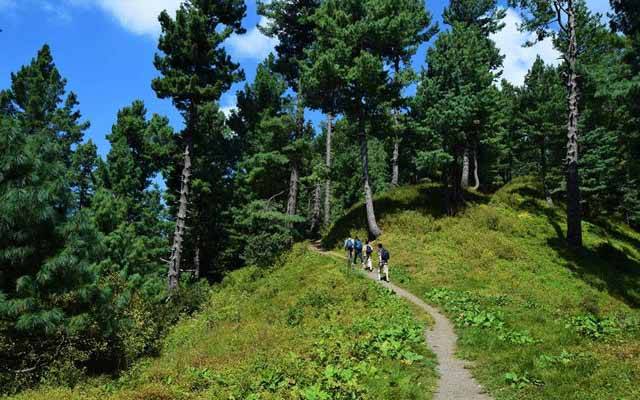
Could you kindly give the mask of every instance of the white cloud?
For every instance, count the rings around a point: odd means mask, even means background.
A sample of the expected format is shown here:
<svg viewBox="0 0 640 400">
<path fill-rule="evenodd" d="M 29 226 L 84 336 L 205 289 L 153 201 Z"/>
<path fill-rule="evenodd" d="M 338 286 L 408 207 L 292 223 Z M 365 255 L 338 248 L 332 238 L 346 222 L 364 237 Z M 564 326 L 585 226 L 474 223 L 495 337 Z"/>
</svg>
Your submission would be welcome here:
<svg viewBox="0 0 640 400">
<path fill-rule="evenodd" d="M 158 16 L 164 9 L 173 15 L 183 0 L 66 0 L 68 4 L 79 6 L 97 6 L 113 16 L 124 28 L 136 34 L 157 37 L 160 31 Z M 256 26 L 243 35 L 232 35 L 227 42 L 227 47 L 235 59 L 255 59 L 260 60 L 266 57 L 275 47 L 277 40 L 264 36 Z M 265 25 L 269 20 L 262 17 L 260 24 Z M 3 2 L 15 0 L 0 0 L 0 4 Z"/>
<path fill-rule="evenodd" d="M 503 77 L 510 82 L 517 85 L 522 85 L 526 74 L 538 55 L 548 64 L 557 65 L 560 63 L 560 53 L 554 48 L 550 39 L 548 38 L 532 47 L 523 47 L 524 43 L 535 38 L 534 34 L 527 32 L 520 32 L 518 26 L 522 23 L 522 19 L 516 11 L 512 9 L 508 9 L 507 14 L 504 20 L 505 25 L 504 29 L 490 37 L 493 39 L 503 55 L 505 55 Z"/>
<path fill-rule="evenodd" d="M 93 4 L 98 6 L 110 14 L 126 29 L 136 34 L 156 36 L 160 33 L 160 26 L 158 20 L 158 16 L 164 9 L 173 15 L 181 3 L 181 0 L 68 0 L 68 2 L 78 5 L 89 5 Z"/>
<path fill-rule="evenodd" d="M 243 59 L 252 59 L 261 60 L 267 57 L 274 49 L 278 43 L 277 39 L 271 38 L 264 35 L 256 26 L 243 35 L 234 35 L 229 38 L 228 46 L 229 50 L 236 58 Z M 268 23 L 268 19 L 262 17 L 259 24 L 264 26 Z"/>
</svg>

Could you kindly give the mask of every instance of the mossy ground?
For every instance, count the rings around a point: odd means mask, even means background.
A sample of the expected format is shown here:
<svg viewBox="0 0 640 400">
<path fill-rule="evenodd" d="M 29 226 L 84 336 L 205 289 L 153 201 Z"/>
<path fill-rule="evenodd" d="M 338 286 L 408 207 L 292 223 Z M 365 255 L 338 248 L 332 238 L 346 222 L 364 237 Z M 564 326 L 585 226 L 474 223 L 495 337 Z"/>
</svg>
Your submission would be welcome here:
<svg viewBox="0 0 640 400">
<path fill-rule="evenodd" d="M 381 197 L 375 204 L 384 233 L 380 239 L 391 252 L 391 279 L 425 300 L 440 306 L 455 323 L 459 334 L 459 352 L 461 357 L 474 361 L 473 373 L 496 399 L 640 399 L 640 271 L 640 234 L 623 225 L 609 222 L 584 223 L 585 250 L 576 254 L 564 246 L 565 217 L 562 208 L 549 206 L 539 197 L 535 182 L 525 179 L 512 183 L 492 196 L 469 194 L 470 206 L 458 217 L 445 217 L 442 212 L 442 188 L 430 185 L 400 188 Z M 337 247 L 340 239 L 348 234 L 364 236 L 362 207 L 354 207 L 325 238 L 325 246 Z"/>
<path fill-rule="evenodd" d="M 230 274 L 222 284 L 215 287 L 210 301 L 201 313 L 178 324 L 167 338 L 160 358 L 146 360 L 118 379 L 96 379 L 71 389 L 47 386 L 14 397 L 21 400 L 126 399 L 131 400 L 206 399 L 430 399 L 436 383 L 435 360 L 424 343 L 423 331 L 425 322 L 417 319 L 407 304 L 391 293 L 361 276 L 346 271 L 343 263 L 308 251 L 306 245 L 300 244 L 284 259 L 281 265 L 270 271 L 248 268 Z"/>
</svg>

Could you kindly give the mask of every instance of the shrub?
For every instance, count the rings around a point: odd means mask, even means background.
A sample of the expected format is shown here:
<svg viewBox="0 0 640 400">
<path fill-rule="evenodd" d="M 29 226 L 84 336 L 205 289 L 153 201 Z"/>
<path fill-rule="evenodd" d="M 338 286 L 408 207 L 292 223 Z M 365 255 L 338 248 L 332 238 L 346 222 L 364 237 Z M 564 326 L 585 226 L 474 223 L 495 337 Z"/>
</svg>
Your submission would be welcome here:
<svg viewBox="0 0 640 400">
<path fill-rule="evenodd" d="M 600 318 L 591 314 L 572 317 L 565 327 L 573 329 L 582 336 L 595 340 L 600 340 L 615 334 L 620 331 L 616 320 L 612 318 Z"/>
</svg>

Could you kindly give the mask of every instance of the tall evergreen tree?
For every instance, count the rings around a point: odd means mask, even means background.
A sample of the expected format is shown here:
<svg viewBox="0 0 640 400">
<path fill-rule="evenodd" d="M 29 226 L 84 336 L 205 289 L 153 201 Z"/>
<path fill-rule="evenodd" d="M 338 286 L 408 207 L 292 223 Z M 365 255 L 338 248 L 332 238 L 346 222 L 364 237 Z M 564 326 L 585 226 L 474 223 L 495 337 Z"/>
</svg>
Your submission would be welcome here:
<svg viewBox="0 0 640 400">
<path fill-rule="evenodd" d="M 235 82 L 243 78 L 238 64 L 232 62 L 222 44 L 233 33 L 245 33 L 240 23 L 247 9 L 242 0 L 185 0 L 177 11 L 175 20 L 165 11 L 159 17 L 162 31 L 158 47 L 161 53 L 156 55 L 154 64 L 162 76 L 154 80 L 152 86 L 160 98 L 171 98 L 174 104 L 183 114 L 185 121 L 185 128 L 181 135 L 181 146 L 184 150 L 180 189 L 180 195 L 168 275 L 168 286 L 172 292 L 177 289 L 181 268 L 191 189 L 193 144 L 199 133 L 196 129 L 201 109 L 209 103 L 218 101 L 221 95 Z"/>
<path fill-rule="evenodd" d="M 401 92 L 414 81 L 414 74 L 411 64 L 411 59 L 421 44 L 430 40 L 437 31 L 437 26 L 431 26 L 431 15 L 426 9 L 423 0 L 385 0 L 370 3 L 369 17 L 376 22 L 377 27 L 371 34 L 376 35 L 369 38 L 376 47 L 375 51 L 383 56 L 385 61 L 393 67 L 393 85 L 399 88 Z M 402 96 L 392 102 L 390 112 L 392 121 L 391 128 L 392 153 L 391 184 L 396 187 L 399 183 L 400 145 L 407 130 L 401 114 L 402 110 L 407 107 L 408 100 Z"/>
<path fill-rule="evenodd" d="M 84 335 L 87 340 L 104 333 L 107 327 L 98 323 L 94 312 L 105 303 L 109 294 L 99 286 L 96 262 L 101 254 L 100 236 L 88 215 L 81 210 L 74 198 L 74 189 L 82 191 L 81 204 L 88 201 L 88 186 L 83 178 L 73 181 L 82 171 L 74 161 L 90 159 L 93 151 L 90 145 L 75 148 L 88 124 L 80 122 L 81 114 L 76 110 L 77 98 L 71 92 L 65 99 L 66 83 L 54 63 L 48 46 L 44 46 L 30 64 L 13 74 L 11 88 L 3 92 L 3 111 L 0 117 L 0 211 L 2 218 L 0 230 L 0 318 L 3 322 L 1 334 L 12 338 L 16 346 L 13 353 L 1 355 L 6 368 L 38 373 L 56 357 L 48 346 L 71 336 Z M 88 329 L 92 326 L 101 328 L 97 333 Z"/>
<path fill-rule="evenodd" d="M 301 218 L 287 214 L 287 194 L 289 190 L 288 180 L 290 173 L 291 132 L 296 128 L 293 100 L 285 94 L 288 85 L 283 75 L 276 71 L 276 58 L 272 55 L 258 66 L 254 83 L 246 85 L 237 95 L 237 110 L 231 117 L 229 123 L 237 135 L 240 148 L 241 157 L 236 168 L 235 181 L 233 240 L 232 247 L 245 263 L 267 265 L 280 253 L 291 245 L 294 239 L 294 225 Z"/>
<path fill-rule="evenodd" d="M 566 171 L 567 217 L 567 243 L 574 248 L 582 248 L 582 219 L 579 168 L 579 85 L 578 69 L 579 41 L 577 34 L 577 10 L 582 0 L 508 0 L 511 6 L 522 8 L 524 21 L 522 29 L 537 33 L 537 40 L 542 40 L 547 37 L 555 38 L 562 53 L 567 69 L 567 101 L 568 105 Z M 556 24 L 559 28 L 559 33 L 555 29 Z"/>
<path fill-rule="evenodd" d="M 388 32 L 387 28 L 394 25 L 393 20 L 401 20 L 403 8 L 389 7 L 384 0 L 356 1 L 331 1 L 323 2 L 315 15 L 317 39 L 310 53 L 311 63 L 305 69 L 303 76 L 303 85 L 316 107 L 323 108 L 323 103 L 317 99 L 328 97 L 335 101 L 335 108 L 349 120 L 358 126 L 356 137 L 359 141 L 363 175 L 363 182 L 369 232 L 374 238 L 382 234 L 376 220 L 368 164 L 368 142 L 366 126 L 368 122 L 380 117 L 393 103 L 398 104 L 400 97 L 400 87 L 394 84 L 393 76 L 385 66 L 386 62 L 398 56 L 398 50 L 379 45 L 373 38 L 382 38 Z M 381 10 L 388 10 L 387 15 L 381 15 Z"/>
<path fill-rule="evenodd" d="M 307 51 L 315 39 L 315 29 L 313 16 L 320 4 L 320 0 L 274 0 L 258 2 L 259 13 L 267 17 L 269 21 L 261 30 L 266 34 L 279 40 L 276 49 L 278 56 L 275 66 L 275 70 L 282 74 L 290 87 L 297 95 L 296 108 L 296 122 L 292 138 L 293 146 L 300 151 L 291 153 L 289 188 L 287 207 L 287 215 L 292 216 L 296 215 L 297 207 L 302 158 L 300 152 L 307 144 L 309 138 L 304 136 L 304 127 L 305 91 L 300 79 L 302 65 L 307 61 Z"/>
<path fill-rule="evenodd" d="M 451 0 L 449 5 L 445 9 L 443 13 L 443 19 L 446 24 L 451 25 L 458 23 L 467 26 L 474 26 L 478 28 L 484 36 L 495 33 L 502 29 L 503 25 L 501 21 L 506 16 L 506 8 L 498 7 L 497 0 Z"/>
<path fill-rule="evenodd" d="M 539 172 L 544 194 L 548 202 L 551 203 L 551 191 L 558 188 L 558 183 L 553 184 L 549 182 L 549 169 L 555 170 L 557 163 L 561 163 L 562 159 L 555 150 L 562 146 L 557 140 L 560 135 L 560 130 L 563 125 L 563 121 L 560 117 L 564 112 L 564 89 L 559 72 L 554 67 L 546 66 L 540 57 L 538 57 L 526 76 L 521 98 L 521 122 L 523 126 L 523 134 L 520 151 L 538 155 L 531 157 L 534 161 L 532 166 Z M 521 148 L 529 144 L 530 148 Z"/>
<path fill-rule="evenodd" d="M 443 13 L 444 22 L 450 25 L 457 24 L 467 27 L 472 27 L 478 30 L 485 39 L 489 41 L 489 35 L 497 33 L 504 25 L 501 21 L 506 14 L 506 10 L 502 7 L 498 7 L 496 0 L 453 0 L 445 9 Z M 478 160 L 479 146 L 481 138 L 476 134 L 469 133 L 468 140 L 464 150 L 461 183 L 463 189 L 469 188 L 471 171 L 473 171 L 475 179 L 474 189 L 478 189 L 480 185 L 478 170 Z M 472 159 L 474 163 L 473 167 L 471 164 Z"/>
<path fill-rule="evenodd" d="M 502 58 L 494 43 L 486 38 L 481 30 L 476 26 L 454 23 L 452 30 L 440 34 L 434 46 L 429 49 L 427 57 L 428 69 L 423 72 L 414 105 L 414 114 L 422 121 L 427 137 L 424 143 L 432 145 L 423 148 L 419 158 L 426 164 L 437 164 L 445 169 L 444 178 L 448 187 L 447 209 L 451 213 L 455 213 L 464 200 L 462 190 L 463 167 L 468 144 L 477 142 L 486 132 L 492 130 L 491 121 L 495 118 L 498 94 L 492 84 L 499 75 L 498 69 L 502 64 Z"/>
<path fill-rule="evenodd" d="M 75 188 L 77 199 L 77 209 L 83 209 L 90 206 L 91 198 L 95 192 L 96 188 L 96 180 L 95 173 L 97 166 L 97 146 L 90 140 L 86 143 L 78 145 L 73 155 L 72 168 L 72 183 Z"/>
</svg>

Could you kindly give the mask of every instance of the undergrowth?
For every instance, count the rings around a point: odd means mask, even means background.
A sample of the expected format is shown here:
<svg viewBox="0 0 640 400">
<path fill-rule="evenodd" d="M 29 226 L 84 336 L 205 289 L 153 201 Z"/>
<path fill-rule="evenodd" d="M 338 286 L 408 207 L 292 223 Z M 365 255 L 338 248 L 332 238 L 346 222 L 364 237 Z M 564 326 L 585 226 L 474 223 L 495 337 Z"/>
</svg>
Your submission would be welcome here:
<svg viewBox="0 0 640 400">
<path fill-rule="evenodd" d="M 532 179 L 519 179 L 491 196 L 467 194 L 468 208 L 457 217 L 446 217 L 442 212 L 442 189 L 432 185 L 399 188 L 382 196 L 375 206 L 384 232 L 380 239 L 391 252 L 390 274 L 391 280 L 442 309 L 454 323 L 459 336 L 458 351 L 460 357 L 473 361 L 472 373 L 496 399 L 560 399 L 567 400 L 640 399 L 640 274 L 640 234 L 614 221 L 584 222 L 585 249 L 581 252 L 572 252 L 564 246 L 565 214 L 561 206 L 549 206 L 543 198 L 538 184 Z M 364 233 L 363 207 L 359 206 L 351 210 L 325 238 L 325 243 L 337 247 L 340 235 Z"/>
<path fill-rule="evenodd" d="M 15 398 L 23 400 L 114 399 L 166 400 L 171 399 L 298 399 L 303 400 L 338 399 L 430 399 L 435 385 L 435 359 L 424 344 L 423 323 L 417 322 L 407 305 L 391 292 L 355 274 L 347 273 L 342 264 L 308 251 L 304 245 L 300 245 L 284 260 L 284 264 L 270 271 L 254 268 L 248 268 L 232 273 L 218 286 L 202 312 L 178 324 L 165 341 L 161 356 L 140 363 L 126 374 L 115 380 L 105 378 L 85 383 L 73 388 L 43 388 L 25 393 Z"/>
</svg>

